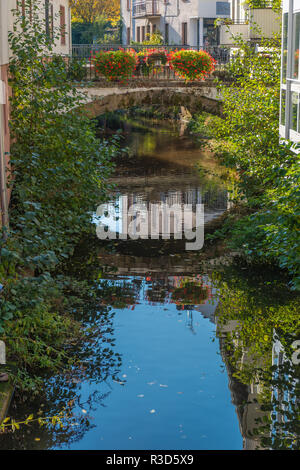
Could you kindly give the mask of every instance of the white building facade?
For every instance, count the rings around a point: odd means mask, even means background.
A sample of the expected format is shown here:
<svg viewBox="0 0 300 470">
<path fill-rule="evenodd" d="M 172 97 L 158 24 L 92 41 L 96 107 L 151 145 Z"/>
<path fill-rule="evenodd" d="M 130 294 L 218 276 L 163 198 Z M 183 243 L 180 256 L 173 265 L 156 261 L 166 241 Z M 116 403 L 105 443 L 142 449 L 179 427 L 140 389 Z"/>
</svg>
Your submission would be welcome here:
<svg viewBox="0 0 300 470">
<path fill-rule="evenodd" d="M 122 36 L 122 43 L 127 46 L 131 41 L 142 42 L 155 32 L 160 32 L 164 39 L 164 44 L 169 45 L 179 45 L 195 47 L 215 46 L 219 44 L 219 30 L 214 25 L 216 18 L 226 18 L 230 17 L 230 4 L 229 0 L 224 1 L 204 0 L 121 0 L 121 15 L 123 23 Z"/>
<path fill-rule="evenodd" d="M 281 84 L 281 100 L 280 123 L 280 136 L 284 139 L 300 144 L 300 63 L 299 59 L 300 43 L 300 0 L 283 0 L 283 17 L 282 40 L 282 61 Z"/>
</svg>

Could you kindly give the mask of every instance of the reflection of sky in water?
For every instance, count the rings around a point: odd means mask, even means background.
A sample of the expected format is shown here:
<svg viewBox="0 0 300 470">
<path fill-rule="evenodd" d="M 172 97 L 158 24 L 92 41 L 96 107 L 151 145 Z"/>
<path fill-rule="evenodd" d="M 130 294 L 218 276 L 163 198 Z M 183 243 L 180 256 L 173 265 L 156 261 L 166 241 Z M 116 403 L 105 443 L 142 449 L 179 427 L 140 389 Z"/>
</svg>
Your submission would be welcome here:
<svg viewBox="0 0 300 470">
<path fill-rule="evenodd" d="M 211 321 L 216 306 L 211 299 L 204 301 L 202 306 L 180 306 L 170 302 L 170 296 L 166 295 L 166 302 L 150 302 L 146 294 L 152 286 L 152 281 L 148 279 L 134 286 L 136 300 L 125 308 L 113 308 L 116 313 L 114 323 L 116 342 L 115 348 L 122 356 L 122 369 L 119 375 L 120 382 L 111 380 L 100 385 L 81 383 L 81 402 L 84 403 L 95 390 L 102 393 L 109 392 L 102 405 L 94 411 L 88 411 L 94 427 L 88 431 L 80 441 L 71 445 L 71 449 L 242 449 L 242 440 L 234 407 L 231 402 L 227 373 L 223 372 L 218 341 L 212 341 L 215 335 L 215 324 Z M 123 281 L 112 281 L 112 285 L 132 285 L 129 278 Z M 178 286 L 178 279 L 168 278 L 169 285 Z M 202 313 L 206 314 L 210 319 L 204 317 Z"/>
</svg>

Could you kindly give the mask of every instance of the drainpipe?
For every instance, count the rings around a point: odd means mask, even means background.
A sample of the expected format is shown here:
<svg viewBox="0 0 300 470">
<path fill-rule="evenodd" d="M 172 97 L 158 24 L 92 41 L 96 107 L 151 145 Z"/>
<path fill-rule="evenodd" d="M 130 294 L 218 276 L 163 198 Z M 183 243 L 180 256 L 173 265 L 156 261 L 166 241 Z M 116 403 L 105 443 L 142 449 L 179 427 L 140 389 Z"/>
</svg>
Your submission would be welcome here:
<svg viewBox="0 0 300 470">
<path fill-rule="evenodd" d="M 133 1 L 135 0 L 129 0 L 130 2 L 130 32 L 129 36 L 130 42 L 133 38 L 133 30 L 132 32 L 133 24 Z M 130 43 L 128 44 L 130 45 Z"/>
<path fill-rule="evenodd" d="M 0 190 L 1 212 L 1 219 L 2 227 L 8 227 L 8 208 L 7 197 L 6 174 L 6 167 L 4 147 L 4 129 L 3 110 L 3 106 L 6 102 L 5 83 L 0 79 Z"/>
</svg>

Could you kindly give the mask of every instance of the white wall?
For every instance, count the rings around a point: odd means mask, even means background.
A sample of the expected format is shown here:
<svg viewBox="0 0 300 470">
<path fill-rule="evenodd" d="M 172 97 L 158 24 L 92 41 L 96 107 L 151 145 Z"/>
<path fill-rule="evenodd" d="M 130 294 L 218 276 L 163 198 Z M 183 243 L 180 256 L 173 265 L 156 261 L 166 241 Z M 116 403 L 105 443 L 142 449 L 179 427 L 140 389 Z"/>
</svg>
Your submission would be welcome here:
<svg viewBox="0 0 300 470">
<path fill-rule="evenodd" d="M 159 5 L 161 16 L 155 19 L 131 19 L 132 35 L 132 39 L 136 41 L 136 27 L 156 24 L 157 28 L 164 34 L 165 28 L 165 24 L 169 23 L 169 44 L 173 44 L 180 45 L 182 34 L 182 23 L 188 23 L 188 44 L 191 46 L 197 46 L 197 19 L 199 19 L 199 29 L 200 45 L 202 45 L 203 33 L 203 18 L 211 18 L 224 17 L 224 15 L 217 14 L 217 1 L 213 0 L 169 0 L 167 4 L 160 0 Z M 124 45 L 126 42 L 126 28 L 130 26 L 130 12 L 127 11 L 127 0 L 121 0 L 121 13 L 123 20 L 123 33 L 122 37 Z M 132 0 L 139 3 L 143 0 Z M 225 0 L 224 3 L 229 3 L 229 0 Z"/>
<path fill-rule="evenodd" d="M 59 54 L 69 54 L 71 46 L 71 18 L 70 13 L 69 0 L 49 0 L 52 1 L 54 12 L 54 17 L 56 18 L 54 24 L 57 27 L 61 26 L 60 25 L 60 20 L 59 16 L 60 6 L 64 6 L 65 7 L 66 17 L 66 43 L 65 45 L 61 45 L 60 39 L 58 42 L 55 47 L 55 52 Z"/>
<path fill-rule="evenodd" d="M 10 11 L 16 7 L 16 0 L 0 0 L 0 65 L 8 64 L 9 60 L 8 34 L 8 31 L 12 29 L 12 16 Z"/>
<path fill-rule="evenodd" d="M 16 0 L 0 0 L 0 65 L 7 64 L 9 61 L 8 32 L 12 30 L 14 18 L 12 10 L 16 8 Z M 70 13 L 69 0 L 49 0 L 53 2 L 54 11 L 54 15 L 58 15 L 54 23 L 57 28 L 60 24 L 59 11 L 60 6 L 64 6 L 66 10 L 66 44 L 61 46 L 61 41 L 59 40 L 55 48 L 55 53 L 69 54 L 71 43 L 71 30 Z M 41 13 L 42 18 L 44 18 L 44 0 L 40 1 L 40 3 L 42 8 Z"/>
<path fill-rule="evenodd" d="M 121 0 L 121 11 L 122 25 L 123 23 L 122 30 L 122 44 L 126 45 L 127 35 L 127 27 L 131 27 L 131 15 L 127 8 L 127 0 Z M 132 4 L 133 0 L 130 0 L 131 3 L 129 4 Z"/>
</svg>

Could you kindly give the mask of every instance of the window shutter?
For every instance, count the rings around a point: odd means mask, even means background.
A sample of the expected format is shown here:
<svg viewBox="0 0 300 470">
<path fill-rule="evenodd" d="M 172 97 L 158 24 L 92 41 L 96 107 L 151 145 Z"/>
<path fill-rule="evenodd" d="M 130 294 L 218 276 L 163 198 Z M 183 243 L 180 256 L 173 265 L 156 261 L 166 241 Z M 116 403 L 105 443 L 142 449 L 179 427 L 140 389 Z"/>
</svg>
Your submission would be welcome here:
<svg viewBox="0 0 300 470">
<path fill-rule="evenodd" d="M 61 39 L 61 45 L 66 45 L 66 22 L 65 7 L 61 5 L 60 8 L 60 21 Z"/>
</svg>

